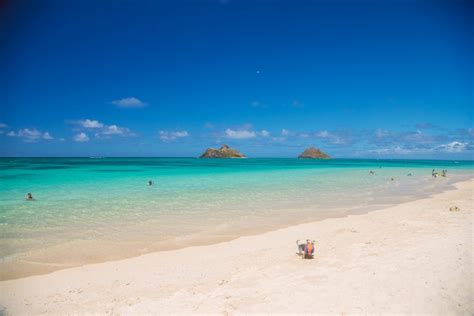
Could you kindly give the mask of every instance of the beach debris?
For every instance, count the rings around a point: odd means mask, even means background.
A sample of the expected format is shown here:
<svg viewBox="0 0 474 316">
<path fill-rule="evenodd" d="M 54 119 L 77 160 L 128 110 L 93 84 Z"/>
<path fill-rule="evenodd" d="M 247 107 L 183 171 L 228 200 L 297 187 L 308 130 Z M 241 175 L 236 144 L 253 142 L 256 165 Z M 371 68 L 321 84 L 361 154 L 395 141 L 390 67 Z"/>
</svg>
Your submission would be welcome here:
<svg viewBox="0 0 474 316">
<path fill-rule="evenodd" d="M 449 206 L 449 211 L 453 212 L 456 211 L 460 211 L 460 208 L 456 206 L 451 206 L 450 208 Z"/>
</svg>

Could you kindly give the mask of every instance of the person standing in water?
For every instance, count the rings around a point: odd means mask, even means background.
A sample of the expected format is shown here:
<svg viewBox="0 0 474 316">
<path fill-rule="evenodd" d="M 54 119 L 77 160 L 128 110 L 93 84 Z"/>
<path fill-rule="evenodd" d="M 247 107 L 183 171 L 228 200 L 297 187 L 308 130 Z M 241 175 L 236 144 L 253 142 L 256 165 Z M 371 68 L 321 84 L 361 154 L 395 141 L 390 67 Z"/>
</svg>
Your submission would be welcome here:
<svg viewBox="0 0 474 316">
<path fill-rule="evenodd" d="M 31 193 L 27 193 L 26 197 L 24 198 L 27 200 L 34 200 L 34 199 Z"/>
<path fill-rule="evenodd" d="M 153 185 L 153 181 L 151 180 L 149 180 L 148 183 L 149 186 L 152 186 Z"/>
</svg>

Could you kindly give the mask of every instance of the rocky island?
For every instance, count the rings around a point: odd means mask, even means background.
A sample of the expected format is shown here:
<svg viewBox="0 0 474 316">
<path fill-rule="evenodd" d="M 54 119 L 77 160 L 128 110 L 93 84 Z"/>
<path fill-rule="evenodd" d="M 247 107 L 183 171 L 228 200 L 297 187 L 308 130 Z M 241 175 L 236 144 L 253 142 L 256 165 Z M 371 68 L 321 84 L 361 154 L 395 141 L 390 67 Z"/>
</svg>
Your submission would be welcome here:
<svg viewBox="0 0 474 316">
<path fill-rule="evenodd" d="M 238 151 L 238 150 L 230 148 L 229 146 L 224 144 L 225 145 L 222 145 L 220 149 L 209 148 L 199 157 L 202 158 L 245 158 L 247 157 Z"/>
<path fill-rule="evenodd" d="M 330 159 L 331 157 L 319 149 L 314 147 L 309 147 L 302 153 L 297 157 L 300 158 L 319 159 Z"/>
</svg>

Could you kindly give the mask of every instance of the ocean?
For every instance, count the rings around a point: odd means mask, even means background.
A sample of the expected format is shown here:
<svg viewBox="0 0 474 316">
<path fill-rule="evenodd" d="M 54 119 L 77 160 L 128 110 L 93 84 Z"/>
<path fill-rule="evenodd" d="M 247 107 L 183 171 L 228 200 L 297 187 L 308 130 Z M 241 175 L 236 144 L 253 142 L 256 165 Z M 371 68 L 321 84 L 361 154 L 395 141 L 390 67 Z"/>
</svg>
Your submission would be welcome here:
<svg viewBox="0 0 474 316">
<path fill-rule="evenodd" d="M 308 160 L 267 158 L 243 159 L 152 158 L 0 158 L 0 261 L 1 280 L 48 272 L 63 268 L 135 256 L 150 252 L 219 242 L 305 222 L 369 211 L 412 200 L 448 189 L 456 182 L 474 177 L 474 161 L 396 160 L 335 159 L 329 160 Z M 448 169 L 448 176 L 435 178 L 431 176 L 431 169 Z M 27 201 L 23 198 L 30 191 L 35 201 Z M 148 187 L 149 179 L 155 183 Z"/>
</svg>

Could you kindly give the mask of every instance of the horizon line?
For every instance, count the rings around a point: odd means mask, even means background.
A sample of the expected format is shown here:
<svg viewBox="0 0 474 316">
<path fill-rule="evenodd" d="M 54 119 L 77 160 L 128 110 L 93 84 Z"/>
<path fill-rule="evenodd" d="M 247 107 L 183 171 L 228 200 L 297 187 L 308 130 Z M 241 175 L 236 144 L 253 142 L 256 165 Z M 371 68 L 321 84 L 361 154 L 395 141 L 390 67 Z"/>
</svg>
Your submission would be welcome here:
<svg viewBox="0 0 474 316">
<path fill-rule="evenodd" d="M 280 157 L 276 156 L 266 157 L 256 157 L 234 158 L 201 158 L 198 156 L 0 156 L 0 159 L 11 159 L 34 158 L 38 159 L 47 158 L 82 158 L 95 159 L 118 158 L 132 158 L 136 159 L 157 158 L 182 159 L 198 159 L 207 160 L 211 159 L 220 160 L 236 160 L 259 159 L 294 159 L 306 161 L 319 161 L 342 160 L 415 160 L 448 161 L 461 161 L 474 162 L 474 159 L 466 159 L 462 158 L 458 159 L 448 159 L 426 158 L 391 158 L 387 157 L 385 158 L 363 157 L 334 157 L 327 159 L 309 158 L 287 157 Z"/>
</svg>

